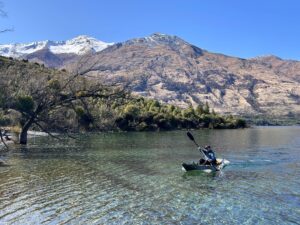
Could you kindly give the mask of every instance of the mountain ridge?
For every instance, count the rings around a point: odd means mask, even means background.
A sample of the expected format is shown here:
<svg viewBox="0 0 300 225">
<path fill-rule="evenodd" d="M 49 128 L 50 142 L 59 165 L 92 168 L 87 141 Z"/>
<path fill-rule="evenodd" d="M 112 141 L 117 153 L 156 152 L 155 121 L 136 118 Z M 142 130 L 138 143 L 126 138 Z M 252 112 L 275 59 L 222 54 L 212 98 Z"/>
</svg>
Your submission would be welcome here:
<svg viewBox="0 0 300 225">
<path fill-rule="evenodd" d="M 134 94 L 155 99 L 165 103 L 174 104 L 183 107 L 207 103 L 218 112 L 223 114 L 254 115 L 272 115 L 276 116 L 291 115 L 300 115 L 300 62 L 295 60 L 286 60 L 270 55 L 246 59 L 226 55 L 218 53 L 213 53 L 193 45 L 176 36 L 155 33 L 147 37 L 137 38 L 110 45 L 98 52 L 87 52 L 79 57 L 77 54 L 69 55 L 56 54 L 52 55 L 48 51 L 40 52 L 30 59 L 54 67 L 78 71 L 78 65 L 85 71 L 90 71 L 87 75 L 93 79 L 100 79 L 105 83 L 119 83 L 131 88 Z"/>
<path fill-rule="evenodd" d="M 110 46 L 115 44 L 128 43 L 126 44 L 141 42 L 151 41 L 155 40 L 155 37 L 167 40 L 174 40 L 176 39 L 186 43 L 202 50 L 203 51 L 207 51 L 207 50 L 200 48 L 193 44 L 189 43 L 183 39 L 175 35 L 170 35 L 156 32 L 148 36 L 144 37 L 133 38 L 125 41 L 119 42 L 113 43 L 115 42 L 104 42 L 96 38 L 86 35 L 79 35 L 71 39 L 63 41 L 46 40 L 42 41 L 35 41 L 27 43 L 18 43 L 0 44 L 0 55 L 6 57 L 19 58 L 35 52 L 43 49 L 46 47 L 54 45 L 55 46 L 63 45 L 67 43 L 76 43 L 77 41 L 88 42 L 93 42 L 98 44 L 89 46 L 94 49 L 93 53 L 101 51 Z M 229 57 L 243 59 L 252 60 L 264 58 L 275 58 L 286 61 L 300 62 L 299 60 L 295 59 L 285 59 L 273 54 L 269 54 L 246 58 L 237 56 L 230 55 L 218 52 L 212 52 L 210 53 L 222 55 Z M 14 51 L 10 51 L 9 48 L 14 48 L 19 46 L 23 46 L 27 48 L 32 45 L 36 45 L 41 47 L 28 52 L 19 52 L 17 51 L 15 55 Z M 86 51 L 75 50 L 63 51 L 59 52 L 52 49 L 52 53 L 57 54 L 69 54 L 67 53 L 81 55 L 87 53 L 89 49 Z"/>
<path fill-rule="evenodd" d="M 48 49 L 54 54 L 72 54 L 81 55 L 86 53 L 90 51 L 94 52 L 98 52 L 113 44 L 114 43 L 108 43 L 95 39 L 97 38 L 90 37 L 86 35 L 80 35 L 72 39 L 64 41 L 53 41 L 51 40 L 39 41 L 28 43 L 22 43 L 4 44 L 0 45 L 0 55 L 7 57 L 11 57 L 18 58 L 34 53 L 43 49 Z"/>
</svg>

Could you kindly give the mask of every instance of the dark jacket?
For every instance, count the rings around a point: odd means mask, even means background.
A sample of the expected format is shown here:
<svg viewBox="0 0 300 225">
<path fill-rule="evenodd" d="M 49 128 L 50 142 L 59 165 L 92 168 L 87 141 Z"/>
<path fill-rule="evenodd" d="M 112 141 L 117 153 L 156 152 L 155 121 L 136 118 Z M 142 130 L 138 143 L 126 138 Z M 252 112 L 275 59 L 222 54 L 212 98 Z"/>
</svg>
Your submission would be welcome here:
<svg viewBox="0 0 300 225">
<path fill-rule="evenodd" d="M 216 162 L 216 157 L 214 152 L 210 149 L 203 149 L 203 151 L 205 155 L 206 156 L 208 161 L 211 162 Z"/>
</svg>

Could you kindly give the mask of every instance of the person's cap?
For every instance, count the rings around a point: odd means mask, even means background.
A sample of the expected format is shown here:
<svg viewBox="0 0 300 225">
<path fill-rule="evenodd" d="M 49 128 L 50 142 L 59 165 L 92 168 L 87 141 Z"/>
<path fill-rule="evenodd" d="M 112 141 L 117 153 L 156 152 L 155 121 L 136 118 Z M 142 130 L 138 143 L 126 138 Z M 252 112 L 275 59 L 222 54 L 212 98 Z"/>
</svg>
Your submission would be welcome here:
<svg viewBox="0 0 300 225">
<path fill-rule="evenodd" d="M 210 145 L 206 145 L 205 148 L 206 149 L 211 148 Z"/>
</svg>

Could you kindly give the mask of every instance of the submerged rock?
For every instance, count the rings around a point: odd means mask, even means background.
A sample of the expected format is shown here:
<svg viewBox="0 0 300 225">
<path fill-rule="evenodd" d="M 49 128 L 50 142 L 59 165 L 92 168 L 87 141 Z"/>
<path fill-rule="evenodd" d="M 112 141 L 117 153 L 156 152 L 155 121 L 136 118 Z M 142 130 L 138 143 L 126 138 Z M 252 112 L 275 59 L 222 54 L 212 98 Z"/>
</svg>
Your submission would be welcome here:
<svg viewBox="0 0 300 225">
<path fill-rule="evenodd" d="M 8 164 L 1 160 L 0 161 L 0 167 L 5 167 L 10 166 Z"/>
</svg>

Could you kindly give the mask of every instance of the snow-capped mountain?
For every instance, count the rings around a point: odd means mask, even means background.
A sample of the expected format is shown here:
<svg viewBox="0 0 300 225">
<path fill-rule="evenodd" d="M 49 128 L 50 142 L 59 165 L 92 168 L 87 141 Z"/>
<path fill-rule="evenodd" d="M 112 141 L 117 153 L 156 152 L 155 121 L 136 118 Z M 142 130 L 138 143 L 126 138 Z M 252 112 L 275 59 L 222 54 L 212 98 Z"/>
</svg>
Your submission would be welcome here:
<svg viewBox="0 0 300 225">
<path fill-rule="evenodd" d="M 271 118 L 278 116 L 287 116 L 293 118 L 300 118 L 300 61 L 284 60 L 272 55 L 247 59 L 238 58 L 210 52 L 187 42 L 178 36 L 156 33 L 149 36 L 137 38 L 111 45 L 86 36 L 80 36 L 66 42 L 37 42 L 29 44 L 9 45 L 0 45 L 0 55 L 15 56 L 53 68 L 64 69 L 91 77 L 96 77 L 108 85 L 112 83 L 123 84 L 126 88 L 130 87 L 135 94 L 184 107 L 208 103 L 216 112 L 246 115 L 266 115 Z M 2 66 L 2 72 L 8 69 Z"/>
<path fill-rule="evenodd" d="M 152 46 L 163 45 L 171 45 L 173 46 L 183 44 L 190 44 L 188 43 L 182 39 L 176 36 L 159 33 L 154 33 L 147 37 L 135 38 L 127 41 L 123 44 L 132 45 L 139 45 L 137 44 L 144 45 Z"/>
<path fill-rule="evenodd" d="M 26 58 L 27 55 L 37 52 L 41 50 L 48 50 L 54 54 L 71 54 L 82 55 L 88 52 L 98 52 L 113 44 L 114 43 L 107 43 L 85 35 L 81 35 L 70 40 L 64 41 L 41 41 L 29 43 L 25 43 L 6 44 L 0 45 L 0 55 L 8 57 L 21 58 Z"/>
</svg>

